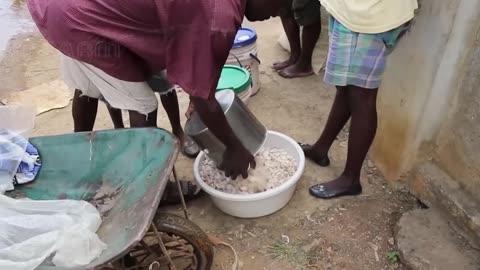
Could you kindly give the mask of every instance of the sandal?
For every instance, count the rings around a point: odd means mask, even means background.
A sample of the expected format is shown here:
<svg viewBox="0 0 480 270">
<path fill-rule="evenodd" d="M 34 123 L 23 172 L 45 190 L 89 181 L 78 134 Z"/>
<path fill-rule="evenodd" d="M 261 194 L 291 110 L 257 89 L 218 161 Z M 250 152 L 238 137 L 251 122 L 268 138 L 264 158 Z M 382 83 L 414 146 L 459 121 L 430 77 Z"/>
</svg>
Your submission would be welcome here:
<svg viewBox="0 0 480 270">
<path fill-rule="evenodd" d="M 298 142 L 298 143 L 302 149 L 305 155 L 305 157 L 309 159 L 318 165 L 324 167 L 326 167 L 330 165 L 330 160 L 328 157 L 328 155 L 326 155 L 322 157 L 316 157 L 310 156 L 306 153 L 311 150 L 312 146 L 311 145 Z"/>
<path fill-rule="evenodd" d="M 345 196 L 353 196 L 358 195 L 362 193 L 362 189 L 361 185 L 356 185 L 351 187 L 351 188 L 343 190 L 327 190 L 325 186 L 322 184 L 318 184 L 309 188 L 309 193 L 313 196 L 317 198 L 324 199 L 331 199 L 340 197 Z"/>
<path fill-rule="evenodd" d="M 182 149 L 182 153 L 187 157 L 193 159 L 197 157 L 200 151 L 200 150 L 199 146 L 190 138 L 191 137 L 185 136 L 185 141 L 183 142 Z"/>
<path fill-rule="evenodd" d="M 181 200 L 177 184 L 175 181 L 169 180 L 166 187 L 161 200 L 160 205 L 163 206 L 180 204 Z M 185 202 L 193 200 L 201 196 L 202 192 L 201 188 L 193 181 L 184 181 L 180 180 L 180 184 Z"/>
</svg>

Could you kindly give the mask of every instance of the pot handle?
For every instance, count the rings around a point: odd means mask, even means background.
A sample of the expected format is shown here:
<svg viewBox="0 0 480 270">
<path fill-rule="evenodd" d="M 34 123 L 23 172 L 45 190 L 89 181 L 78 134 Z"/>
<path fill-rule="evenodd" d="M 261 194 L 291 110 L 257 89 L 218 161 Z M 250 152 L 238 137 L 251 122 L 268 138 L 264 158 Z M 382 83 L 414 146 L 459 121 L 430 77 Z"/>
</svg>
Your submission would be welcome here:
<svg viewBox="0 0 480 270">
<path fill-rule="evenodd" d="M 256 54 L 251 53 L 249 54 L 251 58 L 252 58 L 258 62 L 258 64 L 261 64 L 261 61 Z M 239 65 L 239 66 L 243 68 L 243 66 L 238 57 L 232 53 L 230 51 L 230 55 L 232 55 L 236 60 Z"/>
<path fill-rule="evenodd" d="M 236 59 L 238 64 L 239 64 L 240 67 L 244 68 L 242 64 L 237 56 L 230 52 L 230 56 L 231 55 Z"/>
<path fill-rule="evenodd" d="M 250 57 L 251 57 L 257 61 L 259 65 L 260 63 L 261 65 L 261 62 L 256 54 L 250 53 Z"/>
</svg>

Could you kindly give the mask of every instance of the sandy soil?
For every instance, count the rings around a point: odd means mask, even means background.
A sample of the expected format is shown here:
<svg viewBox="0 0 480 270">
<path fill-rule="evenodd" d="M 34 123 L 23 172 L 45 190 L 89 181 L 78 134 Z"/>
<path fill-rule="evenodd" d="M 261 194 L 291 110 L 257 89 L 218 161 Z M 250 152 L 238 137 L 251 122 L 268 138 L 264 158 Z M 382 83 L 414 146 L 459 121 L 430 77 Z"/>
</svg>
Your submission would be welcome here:
<svg viewBox="0 0 480 270">
<path fill-rule="evenodd" d="M 239 253 L 243 269 L 407 269 L 401 264 L 390 260 L 387 255 L 395 249 L 393 241 L 393 226 L 402 213 L 416 206 L 413 198 L 403 191 L 390 189 L 373 164 L 367 161 L 362 178 L 365 192 L 362 196 L 324 201 L 314 199 L 308 195 L 308 186 L 330 180 L 342 171 L 346 155 L 347 135 L 343 132 L 331 150 L 332 164 L 330 168 L 321 168 L 309 162 L 292 200 L 284 209 L 270 216 L 257 219 L 238 219 L 225 215 L 215 208 L 206 196 L 190 204 L 190 212 L 194 221 L 207 231 L 232 244 Z M 269 129 L 285 133 L 299 141 L 313 142 L 319 135 L 326 120 L 334 93 L 333 89 L 323 84 L 321 76 L 292 80 L 284 80 L 269 68 L 274 61 L 288 56 L 275 42 L 282 30 L 280 21 L 277 19 L 254 25 L 259 34 L 259 47 L 261 61 L 261 92 L 250 101 L 249 107 Z M 57 53 L 36 33 L 16 35 L 0 63 L 0 95 L 28 88 L 41 83 L 50 81 L 58 77 Z M 40 114 L 36 120 L 35 135 L 68 133 L 72 131 L 71 107 Z M 192 179 L 192 162 L 181 157 L 176 165 L 182 180 Z M 214 269 L 229 269 L 232 257 L 228 250 L 219 250 Z M 96 129 L 108 129 L 113 127 L 102 104 L 96 124 Z M 159 116 L 159 126 L 168 129 L 169 125 L 165 115 L 162 111 Z M 186 96 L 181 97 L 181 107 L 186 108 Z"/>
</svg>

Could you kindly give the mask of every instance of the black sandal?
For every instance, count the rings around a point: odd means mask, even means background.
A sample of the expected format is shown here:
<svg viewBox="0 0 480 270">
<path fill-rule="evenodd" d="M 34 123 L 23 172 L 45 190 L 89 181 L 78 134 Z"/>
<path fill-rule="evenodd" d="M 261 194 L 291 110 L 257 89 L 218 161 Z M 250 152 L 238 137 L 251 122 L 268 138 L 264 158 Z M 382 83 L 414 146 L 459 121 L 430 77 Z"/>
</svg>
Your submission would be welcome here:
<svg viewBox="0 0 480 270">
<path fill-rule="evenodd" d="M 324 167 L 326 167 L 330 165 L 330 160 L 327 155 L 320 158 L 312 157 L 307 155 L 305 152 L 310 150 L 312 147 L 311 145 L 298 142 L 298 143 L 302 149 L 305 154 L 305 157 L 309 159 L 318 165 Z"/>
<path fill-rule="evenodd" d="M 345 196 L 353 196 L 358 195 L 362 193 L 362 189 L 361 185 L 357 185 L 345 190 L 327 190 L 323 184 L 318 184 L 309 188 L 309 193 L 313 196 L 317 198 L 324 199 L 331 199 L 340 197 Z"/>
<path fill-rule="evenodd" d="M 160 203 L 160 206 L 176 205 L 181 203 L 181 198 L 179 192 L 178 187 L 176 182 L 170 180 L 167 184 Z M 180 181 L 182 191 L 185 202 L 191 201 L 201 196 L 203 192 L 198 185 L 197 185 L 192 181 Z"/>
<path fill-rule="evenodd" d="M 200 151 L 200 150 L 199 146 L 190 138 L 191 137 L 185 136 L 185 141 L 183 142 L 182 149 L 182 153 L 187 157 L 191 159 L 195 159 L 198 155 Z"/>
</svg>

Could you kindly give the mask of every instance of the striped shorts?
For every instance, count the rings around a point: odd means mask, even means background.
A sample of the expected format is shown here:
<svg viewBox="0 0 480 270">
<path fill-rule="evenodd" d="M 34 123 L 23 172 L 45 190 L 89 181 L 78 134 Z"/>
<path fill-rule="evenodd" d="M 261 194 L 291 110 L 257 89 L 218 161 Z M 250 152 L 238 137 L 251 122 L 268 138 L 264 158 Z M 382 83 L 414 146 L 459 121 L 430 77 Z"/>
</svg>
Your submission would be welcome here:
<svg viewBox="0 0 480 270">
<path fill-rule="evenodd" d="M 403 25 L 387 32 L 376 34 L 367 34 L 354 32 L 348 29 L 334 18 L 330 15 L 329 24 L 329 47 L 324 81 L 328 84 L 339 86 L 343 86 L 352 85 L 368 89 L 375 89 L 379 88 L 385 68 L 387 57 L 397 43 L 398 39 L 408 30 L 409 22 Z"/>
</svg>

